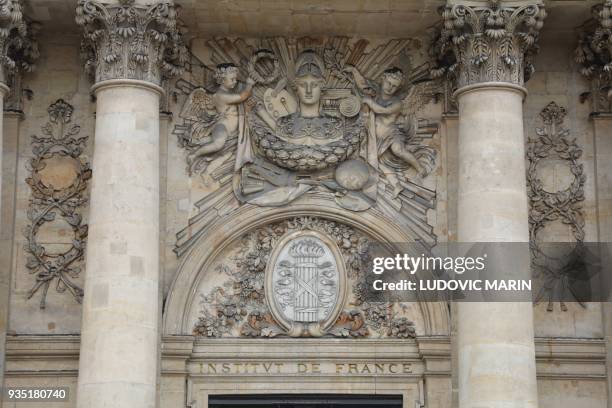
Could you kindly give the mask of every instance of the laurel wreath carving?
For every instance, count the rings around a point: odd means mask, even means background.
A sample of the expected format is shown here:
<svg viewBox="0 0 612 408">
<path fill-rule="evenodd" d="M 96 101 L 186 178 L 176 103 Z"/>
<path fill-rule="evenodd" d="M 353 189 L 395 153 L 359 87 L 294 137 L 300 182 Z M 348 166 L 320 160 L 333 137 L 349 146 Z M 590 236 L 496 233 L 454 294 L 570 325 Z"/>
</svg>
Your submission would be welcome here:
<svg viewBox="0 0 612 408">
<path fill-rule="evenodd" d="M 278 59 L 274 53 L 268 50 L 259 50 L 253 54 L 248 63 L 247 70 L 250 77 L 258 83 L 267 85 L 272 83 L 277 80 L 281 73 Z M 261 60 L 271 60 L 273 65 L 272 71 L 266 74 L 265 76 L 259 72 L 256 68 Z"/>
<path fill-rule="evenodd" d="M 527 149 L 528 168 L 527 172 L 528 194 L 530 205 L 529 222 L 532 259 L 535 270 L 544 276 L 544 286 L 536 298 L 537 302 L 548 296 L 549 301 L 548 310 L 553 311 L 552 297 L 560 290 L 572 290 L 567 275 L 568 270 L 562 266 L 558 268 L 551 268 L 551 263 L 547 261 L 538 239 L 538 233 L 547 225 L 552 222 L 559 221 L 570 226 L 578 248 L 583 243 L 585 235 L 584 230 L 585 221 L 582 206 L 584 199 L 584 187 L 586 180 L 583 167 L 579 162 L 583 152 L 574 139 L 569 139 L 569 130 L 562 127 L 566 112 L 565 108 L 558 106 L 555 102 L 551 102 L 539 113 L 545 125 L 536 129 L 537 138 L 529 138 Z M 574 177 L 568 187 L 562 190 L 550 192 L 545 190 L 537 170 L 539 163 L 550 158 L 557 158 L 565 161 Z M 562 301 L 561 308 L 564 312 L 568 309 Z"/>
<path fill-rule="evenodd" d="M 80 303 L 84 292 L 73 280 L 80 275 L 81 269 L 79 265 L 83 260 L 88 229 L 87 225 L 83 224 L 80 209 L 87 201 L 86 192 L 92 174 L 88 161 L 81 156 L 89 136 L 79 136 L 80 126 L 70 123 L 74 107 L 60 99 L 48 107 L 49 121 L 42 128 L 43 136 L 32 136 L 33 157 L 29 161 L 30 176 L 25 180 L 32 190 L 27 216 L 30 223 L 23 232 L 26 238 L 25 250 L 27 255 L 26 266 L 35 277 L 35 283 L 28 293 L 28 300 L 41 290 L 40 308 L 45 309 L 48 290 L 52 283 L 56 283 L 56 290 L 61 293 L 68 291 Z M 61 218 L 69 224 L 74 235 L 70 249 L 60 254 L 51 253 L 37 239 L 39 229 L 45 224 Z M 71 184 L 63 189 L 44 183 L 40 172 L 46 167 L 45 161 L 55 157 L 72 159 L 78 171 Z"/>
<path fill-rule="evenodd" d="M 301 171 L 314 170 L 321 170 L 346 160 L 357 151 L 363 136 L 362 131 L 362 121 L 360 117 L 356 116 L 352 118 L 334 119 L 337 123 L 342 136 L 340 139 L 325 144 L 309 146 L 291 142 L 280 137 L 259 118 L 255 114 L 251 115 L 254 144 L 261 150 L 266 157 L 276 164 L 284 168 Z M 289 117 L 286 121 L 287 129 L 291 129 L 293 119 Z"/>
</svg>

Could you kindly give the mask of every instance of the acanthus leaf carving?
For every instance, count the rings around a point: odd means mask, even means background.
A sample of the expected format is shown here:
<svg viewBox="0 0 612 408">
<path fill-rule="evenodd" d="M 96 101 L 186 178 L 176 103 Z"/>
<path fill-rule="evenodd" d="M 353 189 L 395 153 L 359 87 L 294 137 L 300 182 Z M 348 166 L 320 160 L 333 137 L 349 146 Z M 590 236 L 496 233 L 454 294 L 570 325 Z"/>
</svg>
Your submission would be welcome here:
<svg viewBox="0 0 612 408">
<path fill-rule="evenodd" d="M 583 102 L 586 96 L 590 97 L 594 112 L 612 112 L 612 0 L 608 0 L 592 7 L 592 19 L 585 23 L 581 30 L 578 45 L 575 51 L 575 61 L 579 64 L 581 74 L 590 81 L 591 90 L 583 95 Z"/>
<path fill-rule="evenodd" d="M 449 1 L 441 9 L 443 22 L 432 46 L 432 56 L 435 61 L 435 67 L 431 72 L 433 77 L 444 78 L 454 84 L 451 88 L 460 88 L 464 86 L 485 82 L 506 82 L 522 86 L 534 71 L 533 57 L 538 51 L 537 41 L 546 13 L 543 2 L 539 0 L 530 0 L 518 5 L 514 2 L 506 5 L 503 0 L 489 0 L 488 3 L 466 0 Z"/>
<path fill-rule="evenodd" d="M 22 14 L 22 0 L 0 0 L 0 82 L 6 84 L 9 88 L 4 107 L 4 111 L 22 111 L 22 98 L 27 91 L 22 88 L 22 73 L 33 71 L 35 63 L 39 56 L 38 43 L 36 38 L 40 25 L 30 20 Z"/>
<path fill-rule="evenodd" d="M 164 79 L 179 75 L 187 58 L 187 50 L 182 39 L 182 34 L 177 22 L 177 8 L 173 3 L 165 1 L 149 5 L 139 5 L 133 0 L 123 0 L 117 4 L 105 4 L 92 0 L 80 0 L 76 10 L 76 23 L 83 28 L 84 36 L 81 46 L 81 52 L 86 71 L 94 78 L 95 82 L 112 79 L 134 79 L 147 81 L 160 85 Z"/>
<path fill-rule="evenodd" d="M 92 173 L 88 161 L 81 156 L 89 136 L 79 136 L 80 126 L 72 123 L 73 106 L 60 99 L 48 107 L 49 121 L 42 128 L 43 136 L 32 136 L 32 147 L 33 155 L 29 163 L 30 176 L 25 180 L 32 190 L 27 216 L 30 223 L 23 232 L 27 240 L 24 249 L 28 255 L 26 266 L 35 277 L 36 281 L 28 293 L 28 298 L 33 297 L 37 292 L 42 291 L 40 307 L 45 309 L 47 295 L 50 285 L 55 282 L 57 291 L 61 293 L 67 291 L 80 303 L 83 296 L 83 290 L 74 280 L 80 276 L 88 229 L 87 224 L 83 223 L 81 208 L 87 201 L 88 182 Z M 70 243 L 63 243 L 58 250 L 51 250 L 49 243 L 41 243 L 38 239 L 40 228 L 53 221 L 65 222 L 73 235 Z M 44 172 L 48 166 L 51 174 Z M 53 174 L 59 170 L 60 176 Z"/>
</svg>

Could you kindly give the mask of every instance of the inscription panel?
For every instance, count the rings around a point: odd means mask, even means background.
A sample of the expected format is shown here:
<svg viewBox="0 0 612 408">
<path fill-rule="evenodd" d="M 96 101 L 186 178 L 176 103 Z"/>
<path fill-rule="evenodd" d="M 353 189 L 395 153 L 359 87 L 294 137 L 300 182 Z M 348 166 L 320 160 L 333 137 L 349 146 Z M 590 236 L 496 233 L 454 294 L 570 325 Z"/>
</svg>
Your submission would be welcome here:
<svg viewBox="0 0 612 408">
<path fill-rule="evenodd" d="M 373 361 L 348 362 L 334 361 L 314 361 L 310 360 L 298 361 L 239 361 L 232 361 L 216 360 L 214 361 L 202 361 L 195 364 L 192 371 L 194 375 L 217 376 L 319 376 L 342 376 L 346 375 L 357 376 L 414 376 L 416 371 L 413 367 L 413 363 L 408 361 L 391 361 L 387 362 Z"/>
</svg>

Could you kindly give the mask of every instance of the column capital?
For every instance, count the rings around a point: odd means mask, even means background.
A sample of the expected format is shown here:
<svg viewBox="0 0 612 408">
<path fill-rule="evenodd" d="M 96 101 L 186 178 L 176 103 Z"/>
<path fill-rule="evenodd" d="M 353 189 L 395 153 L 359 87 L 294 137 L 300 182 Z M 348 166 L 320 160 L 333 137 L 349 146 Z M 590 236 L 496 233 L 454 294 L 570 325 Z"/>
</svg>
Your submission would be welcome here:
<svg viewBox="0 0 612 408">
<path fill-rule="evenodd" d="M 579 41 L 575 53 L 575 60 L 579 64 L 581 74 L 591 82 L 591 91 L 587 93 L 591 100 L 594 112 L 612 112 L 612 0 L 607 0 L 592 7 L 592 18 L 583 25 L 579 33 Z"/>
<path fill-rule="evenodd" d="M 438 66 L 431 72 L 434 77 L 445 77 L 455 82 L 458 88 L 475 84 L 502 82 L 522 86 L 534 70 L 533 59 L 538 49 L 539 32 L 542 27 L 546 12 L 542 0 L 509 1 L 505 0 L 447 0 L 446 5 L 440 8 L 443 24 L 432 47 L 432 52 Z"/>
<path fill-rule="evenodd" d="M 10 86 L 14 79 L 13 77 L 21 71 L 29 72 L 33 69 L 35 60 L 39 57 L 38 47 L 34 37 L 38 29 L 38 24 L 32 22 L 26 19 L 22 12 L 22 0 L 0 0 L 0 83 Z"/>
<path fill-rule="evenodd" d="M 187 59 L 187 53 L 177 21 L 177 7 L 172 2 L 164 0 L 150 4 L 138 4 L 133 0 L 120 0 L 114 3 L 103 3 L 93 0 L 79 0 L 76 10 L 76 23 L 82 27 L 84 35 L 81 45 L 81 52 L 86 72 L 90 75 L 95 82 L 117 79 L 143 80 L 160 86 L 163 79 L 178 75 L 182 72 L 183 66 Z"/>
</svg>

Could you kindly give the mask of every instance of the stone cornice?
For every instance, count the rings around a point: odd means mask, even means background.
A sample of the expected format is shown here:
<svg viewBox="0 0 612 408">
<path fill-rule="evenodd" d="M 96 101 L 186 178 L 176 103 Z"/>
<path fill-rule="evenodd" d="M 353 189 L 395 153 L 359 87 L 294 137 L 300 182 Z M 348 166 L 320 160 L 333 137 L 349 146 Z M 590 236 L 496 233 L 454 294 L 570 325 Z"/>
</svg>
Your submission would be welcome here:
<svg viewBox="0 0 612 408">
<path fill-rule="evenodd" d="M 581 74 L 591 81 L 591 91 L 584 94 L 590 96 L 594 112 L 612 112 L 612 0 L 608 0 L 592 7 L 592 19 L 585 23 L 580 33 L 579 42 L 575 52 L 575 60 L 579 64 Z"/>
<path fill-rule="evenodd" d="M 455 82 L 457 88 L 485 82 L 504 82 L 522 86 L 534 69 L 532 60 L 538 49 L 537 44 L 539 35 L 546 13 L 542 0 L 511 1 L 497 0 L 470 1 L 466 0 L 447 0 L 447 4 L 441 9 L 443 24 L 432 47 L 432 52 L 438 67 L 431 72 L 434 77 L 444 77 L 448 80 Z"/>
<path fill-rule="evenodd" d="M 92 0 L 79 0 L 76 11 L 76 23 L 83 28 L 84 36 L 81 46 L 81 51 L 86 70 L 95 82 L 113 79 L 132 79 L 146 81 L 160 86 L 163 79 L 180 74 L 187 57 L 187 51 L 182 39 L 182 35 L 177 25 L 177 8 L 172 2 L 162 1 L 147 5 L 135 4 L 134 0 L 121 0 L 117 3 L 111 4 L 102 3 Z"/>
<path fill-rule="evenodd" d="M 376 358 L 381 361 L 429 359 L 437 358 L 443 361 L 451 358 L 450 340 L 449 336 L 419 337 L 415 340 L 332 340 L 322 341 L 310 339 L 268 339 L 264 340 L 246 339 L 196 339 L 191 336 L 165 336 L 162 340 L 162 362 L 164 374 L 173 373 L 188 373 L 186 362 L 219 359 L 231 362 L 238 361 L 255 361 L 264 359 L 287 360 L 299 355 L 299 360 L 314 359 L 322 361 L 334 359 L 342 361 Z M 13 377 L 77 375 L 80 337 L 76 335 L 7 335 L 7 373 Z M 597 379 L 605 381 L 606 347 L 604 339 L 538 337 L 534 339 L 539 378 L 560 379 Z M 441 372 L 450 375 L 445 370 L 446 366 L 440 365 Z"/>
</svg>

